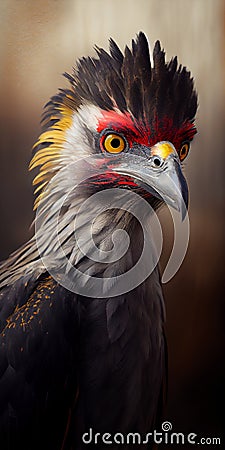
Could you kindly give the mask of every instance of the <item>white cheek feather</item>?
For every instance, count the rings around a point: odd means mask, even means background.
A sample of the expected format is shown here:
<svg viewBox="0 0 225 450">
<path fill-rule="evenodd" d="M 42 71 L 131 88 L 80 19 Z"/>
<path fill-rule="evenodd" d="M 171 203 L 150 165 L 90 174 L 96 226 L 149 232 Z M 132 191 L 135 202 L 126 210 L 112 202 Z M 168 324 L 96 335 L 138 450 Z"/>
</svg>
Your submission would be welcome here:
<svg viewBox="0 0 225 450">
<path fill-rule="evenodd" d="M 94 105 L 90 104 L 88 105 L 83 105 L 79 108 L 78 109 L 77 114 L 81 121 L 82 121 L 83 125 L 87 125 L 85 126 L 92 131 L 96 131 L 99 119 L 103 117 L 103 115 L 100 108 Z"/>
<path fill-rule="evenodd" d="M 75 161 L 80 158 L 91 154 L 93 150 L 90 145 L 86 132 L 86 128 L 94 133 L 96 131 L 99 119 L 103 116 L 100 109 L 93 105 L 82 105 L 74 114 L 72 120 L 72 124 L 65 133 L 65 142 L 63 146 L 61 162 L 66 163 Z"/>
</svg>

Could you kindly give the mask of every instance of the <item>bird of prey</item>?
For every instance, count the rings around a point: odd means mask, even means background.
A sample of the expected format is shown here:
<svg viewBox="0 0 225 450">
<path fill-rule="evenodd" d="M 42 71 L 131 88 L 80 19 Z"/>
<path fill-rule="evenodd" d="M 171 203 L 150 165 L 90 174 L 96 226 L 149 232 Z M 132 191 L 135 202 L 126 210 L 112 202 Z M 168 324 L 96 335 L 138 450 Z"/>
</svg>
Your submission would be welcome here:
<svg viewBox="0 0 225 450">
<path fill-rule="evenodd" d="M 166 379 L 166 344 L 164 332 L 164 303 L 158 265 L 149 270 L 148 266 L 153 260 L 154 249 L 151 245 L 151 231 L 147 223 L 158 207 L 164 202 L 179 210 L 184 217 L 188 199 L 188 189 L 182 170 L 182 162 L 187 155 L 196 130 L 194 123 L 197 107 L 197 96 L 190 73 L 186 68 L 178 65 L 176 56 L 167 62 L 159 41 L 155 43 L 151 61 L 147 38 L 141 31 L 123 53 L 111 38 L 109 42 L 109 51 L 96 47 L 97 57 L 80 59 L 71 75 L 65 73 L 69 88 L 60 90 L 46 105 L 42 121 L 43 131 L 34 147 L 30 168 L 37 170 L 34 180 L 36 198 L 34 207 L 36 214 L 34 237 L 1 264 L 0 283 L 0 450 L 72 450 L 86 448 L 138 448 L 146 448 L 146 443 L 135 441 L 140 437 L 131 433 L 139 433 L 142 439 L 160 424 Z M 145 243 L 149 252 L 141 268 L 137 265 Z M 121 276 L 129 272 L 126 282 L 120 282 Z M 113 253 L 114 246 L 119 254 L 117 259 Z M 149 437 L 148 449 L 154 445 Z M 142 224 L 148 230 L 147 239 Z M 150 212 L 146 214 L 146 204 Z"/>
</svg>

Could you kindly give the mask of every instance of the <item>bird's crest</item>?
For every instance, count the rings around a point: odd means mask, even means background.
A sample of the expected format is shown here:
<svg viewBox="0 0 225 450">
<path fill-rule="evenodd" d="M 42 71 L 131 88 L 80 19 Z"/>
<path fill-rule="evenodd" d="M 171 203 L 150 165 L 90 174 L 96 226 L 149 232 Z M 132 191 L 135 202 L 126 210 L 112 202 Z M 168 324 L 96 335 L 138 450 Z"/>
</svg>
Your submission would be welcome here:
<svg viewBox="0 0 225 450">
<path fill-rule="evenodd" d="M 161 140 L 176 140 L 178 136 L 185 136 L 190 141 L 196 132 L 193 122 L 197 107 L 197 96 L 193 86 L 193 80 L 185 67 L 178 66 L 176 57 L 165 63 L 165 55 L 158 40 L 155 44 L 153 52 L 153 66 L 151 66 L 148 43 L 145 35 L 141 32 L 137 37 L 136 41 L 132 40 L 132 48 L 125 47 L 124 56 L 115 42 L 110 38 L 109 53 L 100 48 L 96 48 L 97 58 L 83 58 L 79 60 L 73 75 L 65 74 L 70 83 L 70 89 L 59 90 L 58 95 L 54 96 L 46 106 L 43 118 L 43 131 L 34 147 L 35 152 L 30 165 L 30 170 L 40 165 L 40 172 L 35 178 L 33 183 L 38 186 L 35 191 L 38 195 L 35 204 L 35 209 L 40 201 L 41 191 L 52 177 L 60 168 L 60 163 L 66 139 L 66 131 L 71 127 L 74 113 L 78 111 L 79 107 L 86 104 L 93 105 L 104 111 L 110 111 L 115 110 L 130 116 L 134 122 L 147 129 L 151 134 L 151 144 Z"/>
</svg>

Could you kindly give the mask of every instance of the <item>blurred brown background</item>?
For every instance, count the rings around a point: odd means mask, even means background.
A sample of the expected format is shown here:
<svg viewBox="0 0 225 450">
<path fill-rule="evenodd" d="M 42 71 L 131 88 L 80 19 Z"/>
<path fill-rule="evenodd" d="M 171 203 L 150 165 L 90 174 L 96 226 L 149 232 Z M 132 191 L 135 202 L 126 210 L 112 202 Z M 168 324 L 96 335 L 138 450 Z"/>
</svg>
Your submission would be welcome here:
<svg viewBox="0 0 225 450">
<path fill-rule="evenodd" d="M 221 436 L 225 427 L 224 413 L 225 353 L 225 307 L 224 262 L 225 258 L 224 233 L 225 162 L 224 139 L 224 23 L 224 0 L 41 0 L 37 1 L 21 0 L 0 0 L 0 135 L 1 141 L 0 152 L 1 210 L 0 233 L 0 259 L 4 258 L 32 235 L 29 227 L 32 220 L 32 176 L 27 169 L 31 154 L 31 148 L 40 131 L 39 120 L 43 104 L 61 87 L 67 86 L 61 75 L 63 71 L 70 71 L 77 57 L 94 54 L 93 44 L 106 47 L 108 39 L 111 35 L 122 48 L 142 29 L 147 34 L 151 43 L 160 38 L 168 59 L 177 53 L 180 62 L 188 66 L 195 78 L 200 107 L 197 118 L 198 133 L 185 168 L 191 195 L 190 213 L 191 233 L 189 249 L 182 267 L 174 279 L 164 287 L 167 307 L 167 328 L 169 351 L 169 394 L 166 418 L 172 422 L 174 431 L 196 432 L 204 436 Z"/>
</svg>

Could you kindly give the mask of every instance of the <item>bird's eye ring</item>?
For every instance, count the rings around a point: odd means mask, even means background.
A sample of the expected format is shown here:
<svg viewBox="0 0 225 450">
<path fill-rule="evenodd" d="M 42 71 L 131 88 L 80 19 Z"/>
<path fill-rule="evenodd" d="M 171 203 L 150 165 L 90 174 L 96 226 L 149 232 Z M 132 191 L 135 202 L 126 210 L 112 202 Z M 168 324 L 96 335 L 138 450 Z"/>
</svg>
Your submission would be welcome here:
<svg viewBox="0 0 225 450">
<path fill-rule="evenodd" d="M 180 149 L 179 154 L 180 160 L 183 161 L 186 157 L 188 154 L 190 145 L 187 141 L 185 144 L 184 142 Z"/>
<path fill-rule="evenodd" d="M 105 150 L 110 153 L 116 154 L 120 153 L 124 150 L 126 146 L 126 142 L 124 138 L 118 134 L 110 133 L 105 136 L 103 136 L 103 139 L 101 143 L 104 150 Z"/>
</svg>

